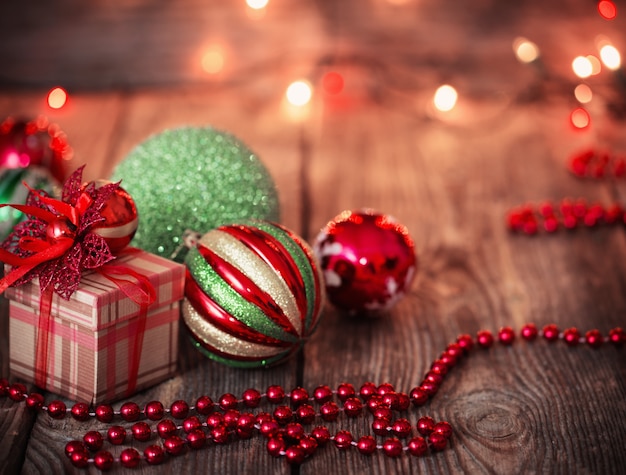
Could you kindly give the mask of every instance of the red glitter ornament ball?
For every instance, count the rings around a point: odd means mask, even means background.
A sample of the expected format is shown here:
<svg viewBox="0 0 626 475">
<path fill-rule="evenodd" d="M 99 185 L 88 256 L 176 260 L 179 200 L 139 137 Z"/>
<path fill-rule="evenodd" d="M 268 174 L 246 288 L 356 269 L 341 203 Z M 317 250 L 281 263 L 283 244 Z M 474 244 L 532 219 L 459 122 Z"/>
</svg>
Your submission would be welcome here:
<svg viewBox="0 0 626 475">
<path fill-rule="evenodd" d="M 105 220 L 93 226 L 93 232 L 104 238 L 113 254 L 117 254 L 128 245 L 129 245 L 138 227 L 138 215 L 136 206 L 133 199 L 122 187 L 118 187 L 108 199 L 100 211 Z M 100 187 L 110 182 L 103 180 L 99 180 L 95 182 L 95 187 Z"/>
<path fill-rule="evenodd" d="M 387 215 L 379 214 L 370 210 L 362 211 L 344 211 L 327 224 L 318 235 L 313 248 L 323 270 L 328 298 L 336 307 L 353 314 L 388 310 L 399 300 L 410 287 L 417 270 L 417 259 L 413 242 L 406 227 Z"/>
</svg>

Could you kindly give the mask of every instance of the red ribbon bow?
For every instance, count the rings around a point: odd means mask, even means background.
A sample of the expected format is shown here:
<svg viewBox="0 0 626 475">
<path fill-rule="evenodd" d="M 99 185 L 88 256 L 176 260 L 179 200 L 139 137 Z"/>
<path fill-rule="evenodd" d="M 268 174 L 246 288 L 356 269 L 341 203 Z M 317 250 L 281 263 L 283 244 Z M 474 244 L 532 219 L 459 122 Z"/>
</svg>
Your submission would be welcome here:
<svg viewBox="0 0 626 475">
<path fill-rule="evenodd" d="M 72 237 L 60 236 L 53 241 L 29 236 L 24 236 L 19 239 L 18 246 L 21 250 L 33 254 L 28 257 L 21 257 L 4 249 L 0 249 L 0 261 L 13 267 L 9 274 L 0 280 L 0 294 L 13 284 L 40 264 L 60 258 L 74 245 L 75 241 Z M 9 206 L 28 215 L 33 216 L 50 225 L 62 218 L 66 218 L 74 227 L 78 229 L 80 218 L 94 201 L 86 192 L 82 192 L 75 207 L 61 201 L 44 196 L 29 188 L 31 192 L 35 194 L 42 203 L 48 205 L 61 214 L 57 215 L 45 209 L 30 205 L 8 204 L 0 204 L 0 208 Z"/>
<path fill-rule="evenodd" d="M 2 204 L 0 207 L 9 206 L 28 215 L 31 219 L 18 224 L 2 246 L 12 248 L 16 253 L 0 248 L 0 261 L 12 266 L 10 272 L 0 280 L 0 295 L 11 285 L 19 285 L 40 276 L 40 308 L 35 365 L 35 384 L 45 388 L 48 372 L 48 350 L 51 321 L 52 296 L 54 290 L 63 298 L 69 299 L 78 286 L 82 270 L 93 269 L 117 285 L 124 294 L 140 306 L 138 328 L 129 361 L 128 393 L 133 392 L 136 387 L 141 350 L 148 308 L 156 299 L 156 292 L 147 277 L 123 265 L 104 265 L 114 259 L 105 240 L 100 236 L 89 231 L 92 225 L 105 219 L 98 213 L 110 195 L 120 185 L 112 184 L 99 188 L 81 185 L 83 166 L 73 173 L 64 185 L 63 201 L 51 198 L 31 189 L 29 199 L 33 204 Z"/>
</svg>

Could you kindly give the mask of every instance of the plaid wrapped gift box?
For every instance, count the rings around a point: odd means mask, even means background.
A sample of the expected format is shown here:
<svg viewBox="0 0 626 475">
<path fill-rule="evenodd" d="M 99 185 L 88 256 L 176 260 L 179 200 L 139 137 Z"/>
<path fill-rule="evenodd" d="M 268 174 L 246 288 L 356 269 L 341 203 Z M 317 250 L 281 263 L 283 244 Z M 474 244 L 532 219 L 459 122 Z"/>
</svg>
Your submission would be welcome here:
<svg viewBox="0 0 626 475">
<path fill-rule="evenodd" d="M 125 295 L 119 287 L 98 272 L 84 273 L 78 290 L 67 301 L 54 294 L 50 318 L 47 355 L 47 366 L 44 370 L 45 389 L 74 400 L 97 404 L 129 396 L 129 389 L 134 392 L 151 386 L 171 376 L 176 371 L 180 304 L 184 291 L 184 265 L 138 250 L 115 260 L 115 265 L 122 265 L 147 277 L 156 291 L 156 301 L 148 307 L 147 314 L 140 315 L 140 306 Z M 31 283 L 7 289 L 5 293 L 10 300 L 10 370 L 13 375 L 34 382 L 37 375 L 37 351 L 40 293 L 37 279 Z M 144 327 L 143 335 L 138 333 Z"/>
</svg>

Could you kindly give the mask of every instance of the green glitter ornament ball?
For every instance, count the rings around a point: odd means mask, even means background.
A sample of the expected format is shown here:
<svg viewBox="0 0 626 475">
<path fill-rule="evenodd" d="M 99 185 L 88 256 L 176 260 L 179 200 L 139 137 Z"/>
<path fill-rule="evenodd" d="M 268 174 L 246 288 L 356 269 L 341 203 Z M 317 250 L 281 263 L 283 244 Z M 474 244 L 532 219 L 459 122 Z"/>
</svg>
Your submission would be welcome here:
<svg viewBox="0 0 626 475">
<path fill-rule="evenodd" d="M 178 253 L 183 246 L 183 232 L 190 230 L 202 234 L 218 226 L 250 218 L 279 221 L 279 202 L 276 187 L 268 171 L 256 155 L 233 135 L 208 127 L 185 127 L 165 131 L 148 139 L 136 147 L 115 169 L 112 180 L 121 180 L 124 188 L 133 198 L 137 207 L 140 223 L 132 245 L 161 256 L 182 261 L 185 253 Z"/>
</svg>

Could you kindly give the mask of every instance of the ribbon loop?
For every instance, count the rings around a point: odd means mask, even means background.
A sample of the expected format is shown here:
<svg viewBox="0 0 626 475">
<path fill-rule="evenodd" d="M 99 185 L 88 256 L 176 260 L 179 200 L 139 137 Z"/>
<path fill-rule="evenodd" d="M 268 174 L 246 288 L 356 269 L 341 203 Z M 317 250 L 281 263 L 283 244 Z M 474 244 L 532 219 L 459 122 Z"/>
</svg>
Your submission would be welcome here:
<svg viewBox="0 0 626 475">
<path fill-rule="evenodd" d="M 128 396 L 134 393 L 137 385 L 139 368 L 148 311 L 148 307 L 155 302 L 157 297 L 154 287 L 148 278 L 144 275 L 124 265 L 114 265 L 108 264 L 97 270 L 101 275 L 112 282 L 129 298 L 140 306 L 132 349 L 129 349 L 128 384 L 126 395 Z M 116 277 L 118 276 L 129 277 L 135 280 Z"/>
<path fill-rule="evenodd" d="M 135 271 L 127 266 L 121 265 L 114 265 L 108 264 L 96 270 L 103 276 L 115 284 L 127 297 L 140 306 L 148 306 L 156 300 L 156 292 L 150 280 L 144 275 Z M 116 277 L 117 276 L 132 277 L 135 281 L 127 279 Z"/>
</svg>

